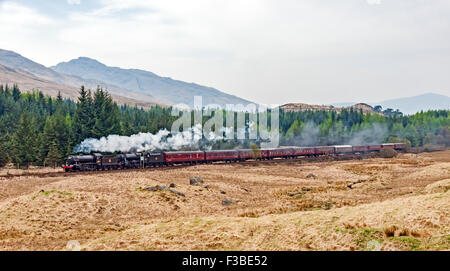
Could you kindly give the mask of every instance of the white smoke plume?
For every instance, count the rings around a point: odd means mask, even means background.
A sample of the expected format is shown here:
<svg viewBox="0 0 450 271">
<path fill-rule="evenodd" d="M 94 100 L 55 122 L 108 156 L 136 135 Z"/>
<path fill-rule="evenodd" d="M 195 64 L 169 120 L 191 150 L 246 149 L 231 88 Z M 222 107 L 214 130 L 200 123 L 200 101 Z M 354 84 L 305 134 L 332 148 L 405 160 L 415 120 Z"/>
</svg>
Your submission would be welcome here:
<svg viewBox="0 0 450 271">
<path fill-rule="evenodd" d="M 378 123 L 374 123 L 369 126 L 364 128 L 351 135 L 351 137 L 346 144 L 355 145 L 378 144 L 381 144 L 387 138 L 389 134 L 389 130 L 386 124 Z"/>
<path fill-rule="evenodd" d="M 189 130 L 173 134 L 166 130 L 162 130 L 155 134 L 149 133 L 141 133 L 129 136 L 110 135 L 99 139 L 90 138 L 85 140 L 74 148 L 74 153 L 89 153 L 93 151 L 102 152 L 107 152 L 111 153 L 116 152 L 130 152 L 135 151 L 139 152 L 144 151 L 169 150 L 192 149 L 198 149 L 201 147 L 202 133 L 201 125 L 197 125 L 189 129 Z"/>
</svg>

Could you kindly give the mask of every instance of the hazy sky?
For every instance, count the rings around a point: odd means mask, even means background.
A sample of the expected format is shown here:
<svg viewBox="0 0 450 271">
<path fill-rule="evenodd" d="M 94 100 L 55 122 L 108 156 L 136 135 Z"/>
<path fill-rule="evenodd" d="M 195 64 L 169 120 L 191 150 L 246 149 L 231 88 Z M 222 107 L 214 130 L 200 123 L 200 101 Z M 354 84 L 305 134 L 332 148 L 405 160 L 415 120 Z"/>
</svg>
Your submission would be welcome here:
<svg viewBox="0 0 450 271">
<path fill-rule="evenodd" d="M 29 0 L 9 1 L 0 0 L 0 48 L 12 50 L 47 66 L 82 56 L 94 58 L 108 65 L 149 70 L 163 76 L 205 85 L 258 102 L 272 104 L 276 103 L 299 102 L 323 104 L 335 102 L 371 102 L 431 92 L 450 95 L 450 0 L 206 0 L 124 0 L 49 0 L 33 1 Z"/>
</svg>

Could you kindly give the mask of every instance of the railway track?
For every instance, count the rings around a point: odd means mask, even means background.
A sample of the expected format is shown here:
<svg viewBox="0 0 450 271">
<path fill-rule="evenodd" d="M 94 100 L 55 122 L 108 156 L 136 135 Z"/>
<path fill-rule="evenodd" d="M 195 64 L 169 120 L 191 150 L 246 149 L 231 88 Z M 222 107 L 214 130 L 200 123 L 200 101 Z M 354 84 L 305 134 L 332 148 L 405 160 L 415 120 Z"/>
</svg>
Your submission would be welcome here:
<svg viewBox="0 0 450 271">
<path fill-rule="evenodd" d="M 19 177 L 35 177 L 39 178 L 60 177 L 65 177 L 85 175 L 98 175 L 109 174 L 113 172 L 142 172 L 161 171 L 191 167 L 202 164 L 182 164 L 176 165 L 159 167 L 139 168 L 135 168 L 115 170 L 84 171 L 68 172 L 60 171 L 62 172 L 31 173 L 3 175 L 0 175 L 0 179 L 9 179 Z M 334 155 L 328 155 L 313 157 L 303 157 L 287 159 L 279 158 L 268 160 L 249 160 L 241 162 L 215 162 L 212 164 L 221 165 L 235 164 L 242 165 L 278 164 L 282 163 L 315 162 L 335 161 L 369 159 L 377 157 L 376 155 L 368 153 L 370 154 L 356 154 Z"/>
</svg>

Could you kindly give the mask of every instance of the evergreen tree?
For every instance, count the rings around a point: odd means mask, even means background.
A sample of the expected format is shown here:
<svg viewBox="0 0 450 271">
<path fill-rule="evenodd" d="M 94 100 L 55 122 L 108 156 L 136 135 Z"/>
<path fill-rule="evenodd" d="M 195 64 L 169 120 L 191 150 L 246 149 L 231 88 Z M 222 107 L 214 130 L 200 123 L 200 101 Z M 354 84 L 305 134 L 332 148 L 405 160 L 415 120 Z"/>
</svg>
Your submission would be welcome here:
<svg viewBox="0 0 450 271">
<path fill-rule="evenodd" d="M 61 160 L 61 156 L 58 147 L 58 143 L 56 140 L 52 140 L 49 145 L 49 150 L 47 155 L 45 159 L 45 164 L 51 166 L 55 167 Z"/>
<path fill-rule="evenodd" d="M 87 138 L 93 137 L 92 130 L 95 121 L 93 112 L 92 107 L 92 100 L 90 92 L 85 90 L 84 86 L 82 86 L 80 92 L 80 97 L 79 95 L 76 111 L 74 117 L 73 127 L 74 133 L 74 137 L 76 144 L 80 143 L 82 141 Z"/>
<path fill-rule="evenodd" d="M 34 128 L 35 124 L 32 118 L 26 110 L 22 115 L 18 124 L 18 127 L 12 138 L 12 146 L 14 151 L 11 153 L 14 162 L 19 165 L 28 167 L 30 163 L 35 162 L 37 150 L 37 134 Z"/>
<path fill-rule="evenodd" d="M 92 132 L 95 138 L 99 138 L 113 134 L 120 134 L 121 128 L 119 119 L 118 114 L 118 107 L 113 101 L 111 97 L 107 92 L 100 88 L 98 88 L 94 94 L 94 100 L 93 102 L 95 123 L 93 127 Z"/>
<path fill-rule="evenodd" d="M 9 140 L 9 136 L 6 134 L 2 134 L 2 136 L 0 139 L 0 167 L 4 166 L 9 160 L 8 151 L 8 147 L 7 145 Z"/>
<path fill-rule="evenodd" d="M 21 95 L 20 91 L 17 85 L 15 84 L 13 85 L 12 94 L 14 101 L 18 101 L 20 99 Z"/>
</svg>

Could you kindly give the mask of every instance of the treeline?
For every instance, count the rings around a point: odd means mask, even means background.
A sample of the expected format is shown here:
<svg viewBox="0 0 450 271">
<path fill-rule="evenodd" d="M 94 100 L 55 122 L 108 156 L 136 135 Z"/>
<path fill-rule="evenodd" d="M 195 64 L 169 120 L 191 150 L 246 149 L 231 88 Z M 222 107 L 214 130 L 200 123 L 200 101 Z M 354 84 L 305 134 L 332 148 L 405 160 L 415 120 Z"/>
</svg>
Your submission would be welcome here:
<svg viewBox="0 0 450 271">
<path fill-rule="evenodd" d="M 450 110 L 441 110 L 422 112 L 417 113 L 411 116 L 404 116 L 400 113 L 392 114 L 362 114 L 361 111 L 351 109 L 349 110 L 344 110 L 339 114 L 333 111 L 329 112 L 321 111 L 314 112 L 310 111 L 302 112 L 281 112 L 281 118 L 282 144 L 287 145 L 321 145 L 344 144 L 365 144 L 385 142 L 407 142 L 413 147 L 418 147 L 428 145 L 433 145 L 450 146 Z"/>
<path fill-rule="evenodd" d="M 107 92 L 99 88 L 92 92 L 82 87 L 76 102 L 60 97 L 52 98 L 44 95 L 40 92 L 21 93 L 17 85 L 11 87 L 0 85 L 0 166 L 10 162 L 20 166 L 37 165 L 56 165 L 62 163 L 67 156 L 72 153 L 75 146 L 87 138 L 99 138 L 113 134 L 129 136 L 141 132 L 155 133 L 162 129 L 171 129 L 172 124 L 178 117 L 171 116 L 172 108 L 155 106 L 147 110 L 126 106 L 118 106 Z M 404 116 L 400 113 L 390 114 L 364 114 L 360 111 L 351 109 L 338 113 L 331 111 L 280 112 L 281 145 L 299 145 L 363 144 L 400 141 L 410 143 L 412 147 L 430 144 L 450 146 L 450 111 L 446 110 L 421 112 L 411 116 Z M 223 141 L 215 143 L 213 148 L 249 147 L 249 142 Z"/>
<path fill-rule="evenodd" d="M 126 106 L 118 106 L 107 92 L 99 88 L 93 92 L 82 87 L 80 91 L 80 95 L 76 103 L 67 99 L 63 99 L 59 94 L 57 98 L 52 98 L 37 91 L 29 93 L 21 93 L 17 85 L 11 87 L 0 85 L 0 166 L 10 162 L 20 166 L 37 165 L 56 165 L 62 162 L 73 151 L 74 147 L 86 138 L 98 138 L 112 134 L 129 135 L 141 132 L 150 132 L 154 133 L 163 128 L 170 128 L 175 118 L 170 116 L 171 109 L 157 106 L 147 110 Z"/>
</svg>

